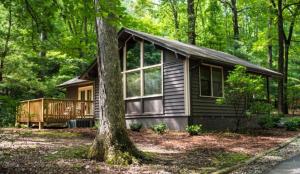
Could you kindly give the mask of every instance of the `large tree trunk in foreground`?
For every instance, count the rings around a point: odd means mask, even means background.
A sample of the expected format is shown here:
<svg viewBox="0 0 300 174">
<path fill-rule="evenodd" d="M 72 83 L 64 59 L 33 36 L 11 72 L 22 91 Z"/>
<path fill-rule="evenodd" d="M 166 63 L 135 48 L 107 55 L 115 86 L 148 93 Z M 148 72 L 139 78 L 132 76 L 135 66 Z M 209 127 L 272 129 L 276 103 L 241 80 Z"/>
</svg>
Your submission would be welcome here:
<svg viewBox="0 0 300 174">
<path fill-rule="evenodd" d="M 99 117 L 99 128 L 98 133 L 90 150 L 89 157 L 113 164 L 124 164 L 132 163 L 133 157 L 138 155 L 138 151 L 130 139 L 126 130 L 125 121 L 125 112 L 122 91 L 122 82 L 119 57 L 116 28 L 106 22 L 109 21 L 116 20 L 110 15 L 105 19 L 97 17 L 96 20 L 96 26 L 98 49 L 97 61 L 98 65 L 99 89 L 99 108 L 100 112 Z M 96 8 L 98 4 L 97 0 L 95 0 Z"/>
</svg>

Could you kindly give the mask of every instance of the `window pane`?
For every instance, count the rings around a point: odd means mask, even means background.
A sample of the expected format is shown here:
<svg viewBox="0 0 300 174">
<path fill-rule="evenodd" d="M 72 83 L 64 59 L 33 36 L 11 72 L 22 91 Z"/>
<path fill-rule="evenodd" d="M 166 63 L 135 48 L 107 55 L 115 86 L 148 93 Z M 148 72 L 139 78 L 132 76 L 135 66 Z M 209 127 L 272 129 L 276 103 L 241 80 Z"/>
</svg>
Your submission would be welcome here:
<svg viewBox="0 0 300 174">
<path fill-rule="evenodd" d="M 126 45 L 127 45 L 127 50 L 126 54 L 127 52 L 126 63 L 126 68 L 127 70 L 134 69 L 140 67 L 140 42 L 130 41 L 128 41 Z"/>
<path fill-rule="evenodd" d="M 147 98 L 143 100 L 143 109 L 144 113 L 162 113 L 163 111 L 163 102 L 162 97 L 157 97 L 159 98 Z"/>
<path fill-rule="evenodd" d="M 144 95 L 161 94 L 161 68 L 159 67 L 155 67 L 157 68 L 152 68 L 144 70 Z"/>
<path fill-rule="evenodd" d="M 83 100 L 81 101 L 85 100 L 85 91 L 80 91 L 80 100 Z"/>
<path fill-rule="evenodd" d="M 139 98 L 138 100 L 134 100 L 126 101 L 126 114 L 141 114 L 142 110 L 141 104 L 141 100 Z"/>
<path fill-rule="evenodd" d="M 201 95 L 207 96 L 211 96 L 211 78 L 210 67 L 206 66 L 200 66 L 200 72 L 201 88 Z"/>
<path fill-rule="evenodd" d="M 127 73 L 126 75 L 126 97 L 129 97 L 140 96 L 140 71 L 138 71 L 136 72 Z"/>
<path fill-rule="evenodd" d="M 223 96 L 222 91 L 223 91 L 222 87 L 223 89 L 222 82 L 223 84 L 222 79 L 222 69 L 218 68 L 212 68 L 212 72 L 213 86 L 213 95 L 216 97 L 221 97 Z"/>
<path fill-rule="evenodd" d="M 153 44 L 146 42 L 144 42 L 144 66 L 148 66 L 158 64 L 162 63 L 161 62 L 161 50 L 157 49 Z"/>
</svg>

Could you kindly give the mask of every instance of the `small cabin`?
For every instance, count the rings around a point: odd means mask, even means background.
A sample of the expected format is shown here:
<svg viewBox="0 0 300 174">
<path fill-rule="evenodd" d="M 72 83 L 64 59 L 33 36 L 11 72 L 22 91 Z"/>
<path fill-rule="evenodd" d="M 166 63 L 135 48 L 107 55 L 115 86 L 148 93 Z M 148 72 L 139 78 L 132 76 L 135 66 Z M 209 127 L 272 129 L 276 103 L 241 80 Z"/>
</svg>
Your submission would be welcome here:
<svg viewBox="0 0 300 174">
<path fill-rule="evenodd" d="M 118 32 L 119 51 L 123 81 L 123 92 L 125 107 L 125 117 L 127 126 L 137 122 L 142 123 L 146 128 L 161 122 L 166 123 L 170 129 L 183 130 L 187 125 L 194 124 L 202 124 L 205 128 L 212 129 L 226 129 L 234 128 L 234 123 L 235 115 L 233 107 L 229 105 L 220 105 L 216 104 L 216 99 L 224 96 L 224 81 L 226 81 L 229 71 L 233 70 L 235 65 L 241 65 L 246 67 L 248 72 L 263 76 L 267 79 L 271 77 L 277 78 L 282 76 L 280 73 L 251 63 L 247 61 L 226 53 L 207 48 L 195 46 L 134 30 L 123 28 Z M 66 100 L 76 101 L 73 106 L 68 108 L 73 110 L 74 119 L 79 114 L 83 117 L 91 116 L 96 119 L 99 111 L 98 104 L 99 95 L 98 90 L 99 83 L 97 75 L 97 63 L 96 59 L 83 74 L 59 85 L 59 87 L 66 88 Z M 69 107 L 63 107 L 59 109 L 63 112 Z"/>
</svg>

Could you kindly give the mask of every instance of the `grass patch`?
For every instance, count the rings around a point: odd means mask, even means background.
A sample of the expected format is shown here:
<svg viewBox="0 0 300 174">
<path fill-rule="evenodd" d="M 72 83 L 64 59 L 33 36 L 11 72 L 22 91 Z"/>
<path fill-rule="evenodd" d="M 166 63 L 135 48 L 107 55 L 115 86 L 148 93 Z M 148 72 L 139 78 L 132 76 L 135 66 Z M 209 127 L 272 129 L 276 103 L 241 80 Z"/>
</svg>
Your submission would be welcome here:
<svg viewBox="0 0 300 174">
<path fill-rule="evenodd" d="M 54 131 L 39 131 L 34 133 L 35 134 L 42 137 L 49 138 L 73 138 L 78 137 L 81 135 L 77 133 L 66 132 L 60 131 L 62 132 Z"/>
<path fill-rule="evenodd" d="M 66 148 L 62 148 L 45 156 L 45 160 L 54 161 L 54 160 L 63 159 L 87 159 L 88 149 L 89 151 L 89 146 L 77 146 L 79 147 Z"/>
<path fill-rule="evenodd" d="M 242 161 L 244 161 L 250 158 L 250 156 L 246 154 L 242 153 L 226 152 L 221 152 L 212 160 L 213 166 L 215 166 L 219 168 L 222 168 L 232 166 Z"/>
<path fill-rule="evenodd" d="M 33 136 L 33 132 L 32 131 L 24 130 L 25 131 L 21 130 L 23 131 L 18 132 L 19 136 L 24 137 L 32 137 Z"/>
<path fill-rule="evenodd" d="M 44 131 L 46 130 L 39 131 L 23 130 L 19 132 L 18 131 L 19 136 L 24 137 L 34 137 L 51 138 L 63 138 L 61 139 L 68 138 L 72 138 L 79 137 L 82 135 L 78 133 L 67 132 L 61 131 Z"/>
<path fill-rule="evenodd" d="M 43 130 L 37 131 L 27 130 L 23 130 L 19 132 L 18 131 L 19 136 L 24 137 L 34 137 L 51 138 L 63 138 L 61 139 L 68 138 L 73 138 L 82 136 L 81 134 L 72 132 L 60 131 L 53 131 Z"/>
</svg>

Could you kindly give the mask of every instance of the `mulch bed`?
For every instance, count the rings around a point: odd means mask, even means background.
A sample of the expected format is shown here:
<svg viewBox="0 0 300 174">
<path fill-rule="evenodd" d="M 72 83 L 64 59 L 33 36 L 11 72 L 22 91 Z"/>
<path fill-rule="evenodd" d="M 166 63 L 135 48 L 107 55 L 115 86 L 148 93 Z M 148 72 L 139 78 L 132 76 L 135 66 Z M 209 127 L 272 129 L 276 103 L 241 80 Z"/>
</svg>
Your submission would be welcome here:
<svg viewBox="0 0 300 174">
<path fill-rule="evenodd" d="M 233 152 L 240 152 L 245 153 L 250 155 L 254 155 L 262 151 L 266 150 L 275 146 L 281 143 L 298 134 L 299 132 L 284 131 L 281 129 L 274 129 L 270 130 L 258 130 L 249 134 L 240 134 L 227 132 L 211 133 L 204 133 L 199 136 L 190 136 L 185 132 L 178 132 L 174 131 L 161 135 L 154 134 L 151 130 L 144 130 L 141 132 L 130 132 L 130 136 L 133 141 L 138 144 L 150 145 L 159 146 L 166 149 L 183 150 L 190 150 L 194 148 L 212 149 L 218 148 Z"/>
</svg>

